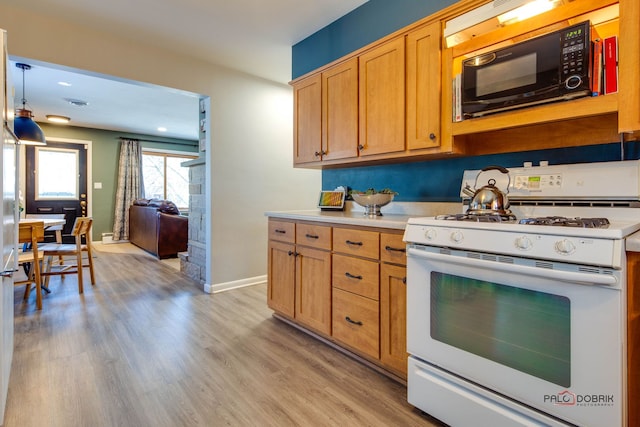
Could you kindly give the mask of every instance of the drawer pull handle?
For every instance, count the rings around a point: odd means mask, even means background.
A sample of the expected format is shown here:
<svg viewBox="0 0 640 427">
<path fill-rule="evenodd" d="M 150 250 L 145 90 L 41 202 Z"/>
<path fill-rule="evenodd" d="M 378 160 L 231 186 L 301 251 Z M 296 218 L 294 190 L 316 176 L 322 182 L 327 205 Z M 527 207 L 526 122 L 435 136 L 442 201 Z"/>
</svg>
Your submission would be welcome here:
<svg viewBox="0 0 640 427">
<path fill-rule="evenodd" d="M 386 247 L 385 245 L 385 250 L 390 251 L 392 251 L 406 253 L 406 249 L 404 248 L 395 248 L 387 245 Z"/>
<path fill-rule="evenodd" d="M 345 272 L 345 276 L 349 278 L 361 280 L 363 279 L 363 276 L 359 275 L 354 275 L 348 272 Z"/>
<path fill-rule="evenodd" d="M 364 324 L 360 321 L 356 321 L 352 320 L 349 316 L 346 316 L 345 319 L 348 322 L 355 325 L 361 326 Z"/>
<path fill-rule="evenodd" d="M 317 235 L 315 235 L 309 234 L 308 233 L 304 235 L 308 238 L 314 239 L 318 239 L 320 237 Z"/>
<path fill-rule="evenodd" d="M 286 234 L 286 231 L 281 229 L 277 229 L 276 228 L 275 233 L 283 234 Z"/>
<path fill-rule="evenodd" d="M 356 242 L 348 240 L 344 241 L 349 245 L 361 246 L 364 244 L 361 242 Z"/>
</svg>

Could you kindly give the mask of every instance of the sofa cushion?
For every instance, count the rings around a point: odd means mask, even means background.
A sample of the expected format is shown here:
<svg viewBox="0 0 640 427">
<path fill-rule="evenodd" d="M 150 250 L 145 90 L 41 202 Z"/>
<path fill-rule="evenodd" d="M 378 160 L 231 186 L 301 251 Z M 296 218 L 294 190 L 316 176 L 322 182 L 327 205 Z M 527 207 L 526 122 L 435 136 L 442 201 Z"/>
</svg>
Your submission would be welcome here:
<svg viewBox="0 0 640 427">
<path fill-rule="evenodd" d="M 176 205 L 172 202 L 168 200 L 156 199 L 152 199 L 148 201 L 148 206 L 157 207 L 158 211 L 169 214 L 178 215 L 180 214 L 180 212 Z"/>
</svg>

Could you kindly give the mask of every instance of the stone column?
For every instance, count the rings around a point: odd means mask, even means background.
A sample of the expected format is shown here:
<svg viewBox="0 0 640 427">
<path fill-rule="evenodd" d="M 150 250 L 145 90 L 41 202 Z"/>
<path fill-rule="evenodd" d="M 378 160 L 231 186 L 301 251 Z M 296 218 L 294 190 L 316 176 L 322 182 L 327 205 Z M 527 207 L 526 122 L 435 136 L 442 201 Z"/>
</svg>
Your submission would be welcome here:
<svg viewBox="0 0 640 427">
<path fill-rule="evenodd" d="M 205 161 L 203 157 L 182 163 L 182 166 L 189 167 L 189 215 L 188 238 L 188 252 L 180 254 L 180 270 L 189 277 L 197 281 L 203 286 L 206 281 L 206 220 L 205 175 L 206 168 Z"/>
</svg>

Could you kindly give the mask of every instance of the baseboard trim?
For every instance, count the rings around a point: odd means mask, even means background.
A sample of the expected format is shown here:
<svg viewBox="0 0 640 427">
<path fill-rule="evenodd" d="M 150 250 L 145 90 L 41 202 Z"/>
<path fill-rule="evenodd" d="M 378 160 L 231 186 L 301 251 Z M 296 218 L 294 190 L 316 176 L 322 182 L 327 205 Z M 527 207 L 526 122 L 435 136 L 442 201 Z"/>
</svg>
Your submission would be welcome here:
<svg viewBox="0 0 640 427">
<path fill-rule="evenodd" d="M 267 275 L 258 276 L 229 282 L 220 283 L 214 285 L 204 284 L 204 291 L 207 293 L 217 293 L 234 289 L 250 286 L 260 285 L 267 282 Z"/>
</svg>

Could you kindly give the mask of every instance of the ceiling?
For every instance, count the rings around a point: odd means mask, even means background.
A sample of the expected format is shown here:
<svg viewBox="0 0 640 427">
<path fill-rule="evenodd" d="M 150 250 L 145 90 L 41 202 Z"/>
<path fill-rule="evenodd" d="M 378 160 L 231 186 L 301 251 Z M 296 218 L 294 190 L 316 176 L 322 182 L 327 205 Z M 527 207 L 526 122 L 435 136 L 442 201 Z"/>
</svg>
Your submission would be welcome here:
<svg viewBox="0 0 640 427">
<path fill-rule="evenodd" d="M 129 39 L 143 43 L 156 45 L 280 83 L 287 83 L 291 78 L 291 46 L 361 5 L 368 0 L 82 0 L 1 0 L 17 8 L 23 8 L 105 32 L 126 34 Z M 70 125 L 177 138 L 197 140 L 198 122 L 198 94 L 188 93 L 137 82 L 124 82 L 110 77 L 92 75 L 81 70 L 59 69 L 24 58 L 12 58 L 33 66 L 25 74 L 27 107 L 32 110 L 37 121 L 44 121 L 47 113 L 71 117 Z M 15 91 L 15 106 L 22 104 L 22 71 L 11 62 Z M 79 106 L 69 103 L 68 99 L 85 101 L 89 105 Z M 167 129 L 164 133 L 156 129 L 161 126 Z M 66 82 L 72 86 L 62 86 L 57 82 Z"/>
</svg>

